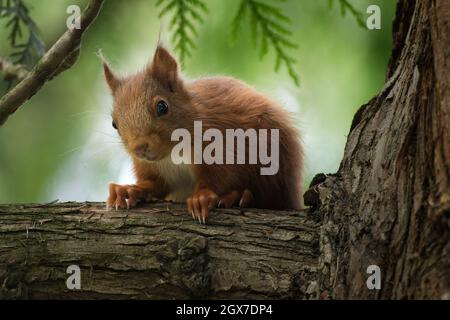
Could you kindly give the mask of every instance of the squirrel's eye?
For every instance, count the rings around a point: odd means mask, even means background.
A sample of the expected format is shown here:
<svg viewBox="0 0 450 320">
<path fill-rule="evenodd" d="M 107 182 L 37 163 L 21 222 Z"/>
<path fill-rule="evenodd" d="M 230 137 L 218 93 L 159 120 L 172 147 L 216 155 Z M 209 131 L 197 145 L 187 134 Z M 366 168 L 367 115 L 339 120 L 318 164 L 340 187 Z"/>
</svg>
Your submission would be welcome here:
<svg viewBox="0 0 450 320">
<path fill-rule="evenodd" d="M 116 124 L 113 120 L 112 124 L 113 128 L 117 130 L 118 129 Z"/>
<path fill-rule="evenodd" d="M 157 115 L 160 116 L 161 116 L 167 113 L 169 108 L 166 102 L 162 100 L 158 102 L 156 107 Z"/>
</svg>

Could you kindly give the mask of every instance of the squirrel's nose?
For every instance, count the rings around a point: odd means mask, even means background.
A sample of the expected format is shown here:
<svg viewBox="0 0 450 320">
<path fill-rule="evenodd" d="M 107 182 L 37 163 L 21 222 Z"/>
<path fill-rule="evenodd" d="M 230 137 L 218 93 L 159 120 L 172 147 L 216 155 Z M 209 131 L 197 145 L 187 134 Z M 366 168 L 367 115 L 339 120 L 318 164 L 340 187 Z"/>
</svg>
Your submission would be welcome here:
<svg viewBox="0 0 450 320">
<path fill-rule="evenodd" d="M 134 153 L 137 157 L 141 158 L 145 158 L 147 153 L 148 148 L 148 144 L 147 143 L 143 143 L 134 148 Z"/>
</svg>

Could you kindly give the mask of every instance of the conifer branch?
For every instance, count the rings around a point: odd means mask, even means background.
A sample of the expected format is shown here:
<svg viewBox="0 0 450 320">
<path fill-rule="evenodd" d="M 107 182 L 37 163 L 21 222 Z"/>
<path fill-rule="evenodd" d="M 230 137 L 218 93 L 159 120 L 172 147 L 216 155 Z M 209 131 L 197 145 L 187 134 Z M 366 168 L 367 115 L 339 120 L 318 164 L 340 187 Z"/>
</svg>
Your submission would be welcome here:
<svg viewBox="0 0 450 320">
<path fill-rule="evenodd" d="M 36 61 L 42 57 L 45 52 L 45 44 L 41 38 L 40 33 L 36 24 L 29 14 L 29 9 L 23 0 L 0 0 L 0 18 L 9 19 L 5 26 L 10 29 L 8 37 L 11 47 L 15 50 L 11 55 L 14 60 L 14 64 L 23 64 L 28 67 L 32 67 Z M 22 31 L 22 27 L 27 28 L 28 38 L 25 42 L 19 42 L 24 35 Z"/>
<path fill-rule="evenodd" d="M 366 28 L 366 26 L 363 13 L 355 8 L 349 1 L 350 0 L 338 0 L 342 17 L 345 17 L 348 11 L 353 17 L 354 17 L 358 25 L 363 28 Z M 333 3 L 337 0 L 329 0 L 329 4 L 330 10 L 333 6 Z"/>
<path fill-rule="evenodd" d="M 186 58 L 191 56 L 192 51 L 195 47 L 193 38 L 198 35 L 196 27 L 193 20 L 199 23 L 203 23 L 203 19 L 202 14 L 209 12 L 206 5 L 203 0 L 158 0 L 157 7 L 162 7 L 159 16 L 161 18 L 167 15 L 171 14 L 172 16 L 170 23 L 170 29 L 174 31 L 173 38 L 174 46 L 175 44 L 174 50 L 179 53 L 180 60 L 182 64 L 184 63 Z"/>
<path fill-rule="evenodd" d="M 232 40 L 235 41 L 238 35 L 245 17 L 249 14 L 253 43 L 258 47 L 260 59 L 265 57 L 269 50 L 270 45 L 275 52 L 276 57 L 275 70 L 278 72 L 282 64 L 285 65 L 290 76 L 297 86 L 300 84 L 299 77 L 294 67 L 296 60 L 288 54 L 288 50 L 297 48 L 297 45 L 292 42 L 289 38 L 293 33 L 289 28 L 291 21 L 282 11 L 279 7 L 260 0 L 241 0 L 238 11 L 232 23 L 232 30 L 231 32 Z"/>
</svg>

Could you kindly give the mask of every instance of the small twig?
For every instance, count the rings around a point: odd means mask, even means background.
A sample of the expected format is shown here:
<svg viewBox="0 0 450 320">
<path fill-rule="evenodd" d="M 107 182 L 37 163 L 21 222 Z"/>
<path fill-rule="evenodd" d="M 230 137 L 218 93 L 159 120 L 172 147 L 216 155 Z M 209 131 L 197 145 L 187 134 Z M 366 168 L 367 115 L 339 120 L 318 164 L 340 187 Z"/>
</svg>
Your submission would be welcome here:
<svg viewBox="0 0 450 320">
<path fill-rule="evenodd" d="M 97 213 L 93 212 L 92 212 L 87 218 L 86 220 L 89 220 Z"/>
<path fill-rule="evenodd" d="M 26 76 L 22 81 L 0 99 L 0 127 L 4 124 L 10 115 L 12 114 L 22 105 L 35 94 L 36 94 L 45 83 L 72 66 L 76 62 L 79 53 L 81 40 L 84 33 L 90 25 L 96 18 L 101 9 L 104 0 L 90 0 L 88 5 L 83 13 L 81 17 L 81 28 L 77 29 L 67 30 L 45 54 L 36 65 Z"/>
<path fill-rule="evenodd" d="M 53 200 L 49 202 L 42 204 L 40 204 L 36 205 L 36 208 L 49 206 L 55 204 L 59 202 L 59 199 L 54 199 L 56 200 Z"/>
<path fill-rule="evenodd" d="M 3 75 L 3 79 L 6 81 L 21 81 L 25 78 L 28 73 L 28 70 L 25 65 L 21 64 L 15 64 L 8 59 L 9 58 L 0 57 L 0 71 Z"/>
</svg>

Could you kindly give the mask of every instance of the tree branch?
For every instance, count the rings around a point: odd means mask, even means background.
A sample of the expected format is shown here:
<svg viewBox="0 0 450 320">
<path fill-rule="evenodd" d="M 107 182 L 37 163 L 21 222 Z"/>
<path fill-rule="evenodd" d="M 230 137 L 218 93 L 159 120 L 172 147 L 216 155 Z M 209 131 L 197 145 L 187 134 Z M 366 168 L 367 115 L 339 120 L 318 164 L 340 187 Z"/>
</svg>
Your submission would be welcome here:
<svg viewBox="0 0 450 320">
<path fill-rule="evenodd" d="M 39 91 L 39 90 L 46 82 L 72 66 L 77 60 L 79 53 L 81 40 L 84 33 L 97 16 L 101 9 L 102 4 L 104 0 L 91 0 L 81 17 L 81 28 L 66 31 L 58 40 L 47 52 L 19 84 L 11 90 L 0 99 L 0 127 L 4 124 L 10 115 L 14 113 L 18 108 Z"/>
<path fill-rule="evenodd" d="M 192 219 L 183 204 L 157 202 L 147 206 L 127 211 L 106 211 L 104 203 L 68 203 L 45 205 L 0 205 L 0 298 L 61 299 L 159 299 L 222 298 L 227 299 L 282 298 L 304 299 L 317 297 L 316 273 L 319 241 L 318 224 L 304 212 L 280 212 L 265 210 L 215 209 L 212 213 L 207 225 L 202 225 Z M 78 265 L 81 270 L 81 290 L 69 290 L 66 286 L 66 268 L 71 265 Z"/>
</svg>

